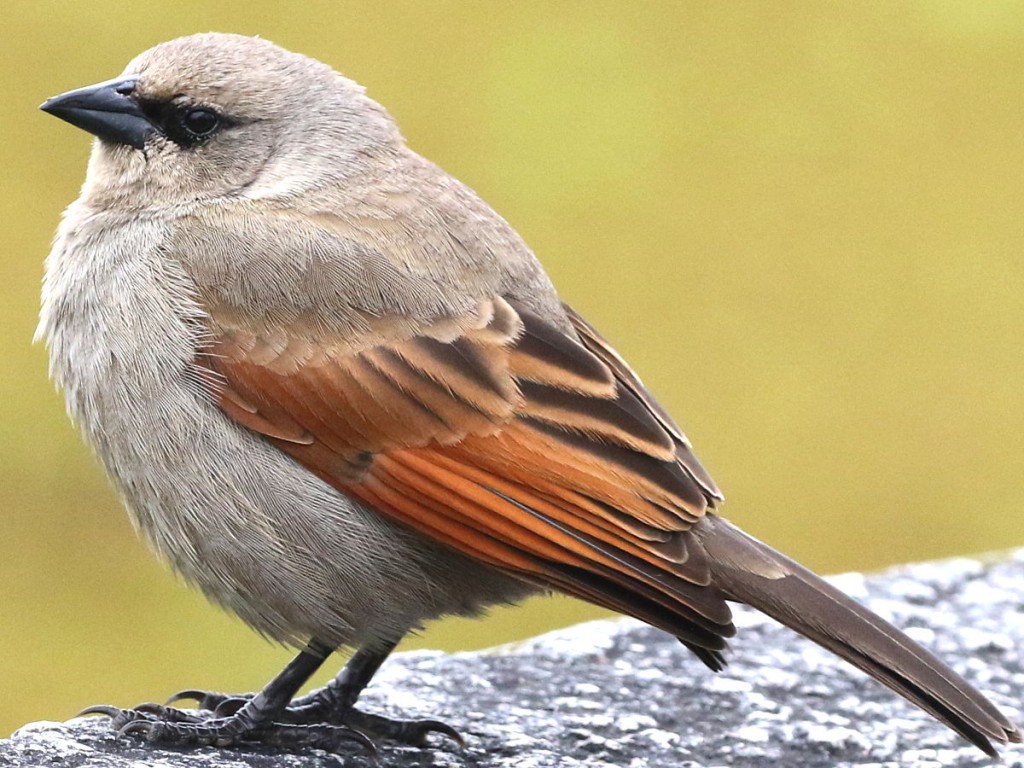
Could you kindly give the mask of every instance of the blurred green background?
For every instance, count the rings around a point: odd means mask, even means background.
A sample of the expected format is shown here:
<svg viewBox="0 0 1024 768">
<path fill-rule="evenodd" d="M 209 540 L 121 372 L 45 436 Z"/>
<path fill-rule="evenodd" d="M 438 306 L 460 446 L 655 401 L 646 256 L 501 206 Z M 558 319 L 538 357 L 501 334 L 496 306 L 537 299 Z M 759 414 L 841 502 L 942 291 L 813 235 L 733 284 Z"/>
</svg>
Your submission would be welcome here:
<svg viewBox="0 0 1024 768">
<path fill-rule="evenodd" d="M 817 570 L 861 569 L 1024 544 L 1024 357 L 1021 346 L 1024 323 L 1024 5 L 1014 2 L 827 3 L 385 2 L 232 3 L 117 1 L 83 4 L 6 0 L 4 24 L 0 197 L 7 240 L 0 317 L 3 321 L 0 435 L 0 735 L 33 718 L 65 719 L 89 703 L 155 700 L 187 685 L 250 691 L 274 674 L 291 652 L 271 646 L 179 584 L 141 545 L 47 380 L 44 349 L 31 345 L 42 264 L 61 209 L 77 195 L 89 147 L 87 135 L 35 110 L 46 96 L 115 76 L 133 55 L 166 38 L 209 29 L 257 34 L 327 61 L 359 81 L 394 113 L 412 146 L 473 186 L 515 225 L 541 256 L 565 296 L 613 341 L 682 423 L 729 498 L 725 511 L 744 526 Z M 408 646 L 478 648 L 598 614 L 580 603 L 550 598 L 481 622 L 442 622 Z"/>
</svg>

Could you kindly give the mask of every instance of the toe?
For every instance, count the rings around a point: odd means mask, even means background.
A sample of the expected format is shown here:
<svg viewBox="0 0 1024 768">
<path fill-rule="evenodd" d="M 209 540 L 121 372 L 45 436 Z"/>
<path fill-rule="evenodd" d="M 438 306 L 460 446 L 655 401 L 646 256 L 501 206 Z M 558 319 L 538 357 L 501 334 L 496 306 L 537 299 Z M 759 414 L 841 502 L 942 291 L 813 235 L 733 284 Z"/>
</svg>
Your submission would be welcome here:
<svg viewBox="0 0 1024 768">
<path fill-rule="evenodd" d="M 376 737 L 420 747 L 429 745 L 428 737 L 432 734 L 437 733 L 449 738 L 461 747 L 466 745 L 464 739 L 454 728 L 439 720 L 394 720 L 377 715 L 366 713 L 353 708 L 347 711 L 344 716 L 345 724 Z"/>
</svg>

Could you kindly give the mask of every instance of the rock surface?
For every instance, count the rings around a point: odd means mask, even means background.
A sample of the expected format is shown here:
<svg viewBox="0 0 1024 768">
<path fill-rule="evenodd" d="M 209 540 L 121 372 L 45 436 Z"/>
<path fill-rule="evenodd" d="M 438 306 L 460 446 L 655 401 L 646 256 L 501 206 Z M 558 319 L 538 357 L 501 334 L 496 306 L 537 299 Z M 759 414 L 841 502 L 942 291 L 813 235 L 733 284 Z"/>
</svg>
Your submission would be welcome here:
<svg viewBox="0 0 1024 768">
<path fill-rule="evenodd" d="M 592 622 L 491 651 L 449 655 L 433 652 L 402 653 L 389 660 L 361 701 L 367 709 L 397 716 L 438 717 L 458 727 L 468 741 L 464 750 L 439 738 L 431 751 L 382 745 L 379 765 L 485 768 L 611 768 L 798 766 L 802 768 L 908 766 L 916 768 L 992 765 L 992 761 L 937 722 L 824 651 L 752 611 L 739 608 L 730 666 L 720 675 L 709 672 L 671 637 L 630 620 Z M 869 578 L 851 573 L 833 581 L 949 661 L 1019 723 L 1024 691 L 1024 548 L 988 562 L 958 559 L 914 565 Z M 0 765 L 9 767 L 116 768 L 314 768 L 321 766 L 371 766 L 374 762 L 357 752 L 336 757 L 318 751 L 292 756 L 259 749 L 204 749 L 188 752 L 151 748 L 135 738 L 115 738 L 105 718 L 29 724 L 0 744 Z M 1004 767 L 1024 768 L 1024 747 L 1002 749 Z"/>
</svg>

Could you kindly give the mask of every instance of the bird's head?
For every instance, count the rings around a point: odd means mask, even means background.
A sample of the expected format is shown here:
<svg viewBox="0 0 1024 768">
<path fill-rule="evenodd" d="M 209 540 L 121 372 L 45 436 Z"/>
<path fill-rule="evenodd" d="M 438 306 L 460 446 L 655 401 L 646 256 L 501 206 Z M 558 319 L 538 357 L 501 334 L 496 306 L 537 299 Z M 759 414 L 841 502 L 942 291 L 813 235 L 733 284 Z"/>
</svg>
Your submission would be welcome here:
<svg viewBox="0 0 1024 768">
<path fill-rule="evenodd" d="M 234 197 L 287 197 L 355 175 L 371 160 L 402 145 L 402 139 L 390 115 L 357 85 L 326 65 L 262 39 L 229 34 L 211 33 L 183 37 L 158 45 L 136 57 L 117 78 L 53 97 L 40 108 L 97 136 L 85 188 L 88 197 L 100 197 L 106 206 L 122 204 L 137 208 L 172 207 Z"/>
</svg>

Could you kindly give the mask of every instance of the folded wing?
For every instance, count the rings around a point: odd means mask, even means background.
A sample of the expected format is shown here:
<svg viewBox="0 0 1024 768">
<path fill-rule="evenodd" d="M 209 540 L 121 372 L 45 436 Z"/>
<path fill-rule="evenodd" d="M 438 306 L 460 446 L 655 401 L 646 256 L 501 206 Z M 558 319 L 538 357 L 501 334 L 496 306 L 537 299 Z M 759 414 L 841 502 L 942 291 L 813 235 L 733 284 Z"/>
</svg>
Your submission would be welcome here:
<svg viewBox="0 0 1024 768">
<path fill-rule="evenodd" d="M 676 635 L 715 668 L 721 666 L 720 652 L 734 630 L 724 596 L 713 586 L 704 549 L 689 529 L 721 495 L 677 428 L 625 364 L 575 313 L 569 316 L 581 333 L 579 339 L 500 297 L 492 297 L 467 317 L 446 319 L 385 343 L 371 330 L 364 345 L 352 340 L 307 339 L 299 329 L 262 334 L 223 325 L 199 362 L 213 373 L 220 405 L 237 422 L 261 434 L 331 485 L 421 532 L 517 576 L 639 617 Z"/>
</svg>

